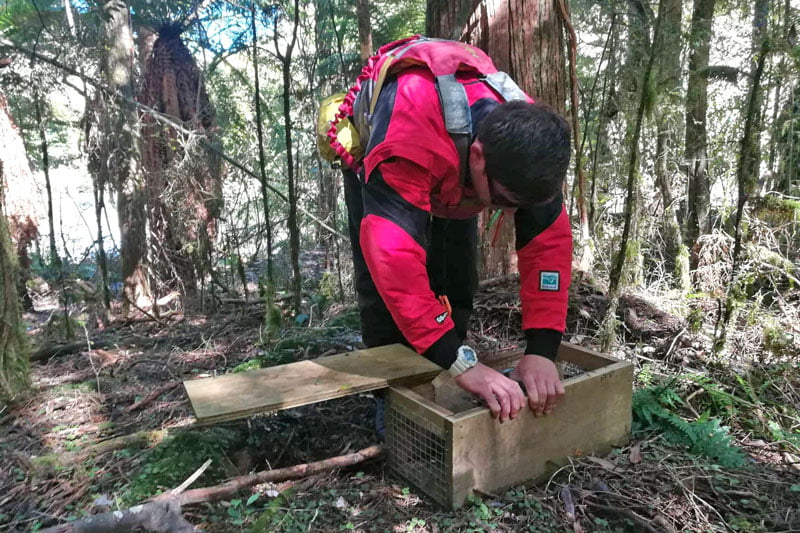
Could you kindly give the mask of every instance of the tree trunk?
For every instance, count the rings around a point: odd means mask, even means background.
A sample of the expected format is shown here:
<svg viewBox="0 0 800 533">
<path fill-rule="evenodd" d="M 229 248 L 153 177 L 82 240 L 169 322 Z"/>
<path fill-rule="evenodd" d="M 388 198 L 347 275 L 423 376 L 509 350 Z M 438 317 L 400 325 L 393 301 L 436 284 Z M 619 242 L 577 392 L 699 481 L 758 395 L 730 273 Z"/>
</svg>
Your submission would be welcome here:
<svg viewBox="0 0 800 533">
<path fill-rule="evenodd" d="M 119 101 L 113 110 L 109 106 L 109 121 L 112 129 L 108 134 L 110 175 L 118 193 L 117 206 L 120 227 L 124 305 L 125 312 L 129 311 L 131 305 L 145 305 L 151 298 L 147 268 L 147 258 L 145 185 L 140 163 L 139 130 L 138 118 L 135 110 Z M 124 98 L 132 100 L 134 94 L 132 72 L 134 43 L 129 24 L 129 8 L 124 0 L 108 0 L 103 5 L 106 44 L 103 62 L 103 73 L 107 84 Z"/>
<path fill-rule="evenodd" d="M 30 185 L 33 180 L 22 136 L 11 115 L 4 95 L 0 92 L 0 211 L 5 212 L 8 220 L 11 239 L 16 251 L 16 262 L 19 270 L 15 276 L 17 284 L 16 289 L 25 310 L 33 310 L 33 302 L 27 290 L 27 282 L 30 278 L 31 259 L 28 254 L 28 248 L 31 243 L 37 243 L 38 231 L 37 220 L 38 214 L 30 194 Z"/>
<path fill-rule="evenodd" d="M 27 169 L 27 160 L 14 162 L 14 158 L 25 157 L 24 146 L 17 130 L 7 111 L 5 98 L 0 93 L 0 147 L 6 148 L 6 144 L 15 145 L 22 152 L 0 151 L 0 279 L 2 283 L 2 294 L 0 294 L 0 403 L 14 399 L 28 384 L 28 364 L 29 350 L 23 328 L 17 293 L 17 264 L 6 218 L 6 186 L 10 183 L 15 183 L 20 176 L 16 177 L 5 174 L 18 168 Z"/>
<path fill-rule="evenodd" d="M 45 185 L 47 198 L 48 216 L 50 263 L 59 267 L 61 262 L 57 250 L 55 236 L 52 192 L 50 176 L 49 153 L 46 133 L 42 110 L 42 96 L 37 88 L 34 98 L 34 106 L 35 116 L 40 142 L 42 168 L 45 180 Z"/>
<path fill-rule="evenodd" d="M 649 97 L 648 92 L 651 82 L 656 53 L 652 46 L 649 49 L 649 55 L 639 93 L 639 102 L 630 137 L 630 144 L 628 162 L 627 191 L 624 210 L 624 223 L 620 246 L 610 274 L 609 291 L 609 306 L 600 328 L 601 348 L 606 351 L 610 348 L 616 334 L 616 312 L 621 292 L 628 277 L 626 271 L 639 256 L 639 245 L 635 237 L 640 212 L 638 199 L 641 179 L 639 164 L 639 144 L 645 112 Z M 661 19 L 656 19 L 653 42 L 658 42 L 661 28 Z M 664 12 L 664 4 L 669 0 L 659 0 L 659 14 Z"/>
<path fill-rule="evenodd" d="M 647 104 L 653 98 L 652 78 L 642 74 L 647 67 L 648 53 L 653 54 L 650 37 L 649 7 L 641 0 L 627 0 L 628 12 L 628 38 L 625 63 L 622 78 L 622 108 L 625 118 L 625 143 L 623 149 L 628 151 L 627 185 L 625 211 L 626 215 L 622 249 L 626 255 L 624 268 L 618 259 L 610 275 L 613 286 L 615 276 L 622 275 L 616 282 L 620 290 L 628 284 L 641 285 L 643 276 L 643 257 L 641 253 L 641 226 L 643 197 L 639 163 L 639 151 L 638 140 L 641 133 L 642 121 L 641 113 L 648 113 Z M 633 165 L 635 169 L 633 175 L 629 174 Z M 619 272 L 615 268 L 622 268 Z"/>
<path fill-rule="evenodd" d="M 559 6 L 562 17 L 562 21 L 569 37 L 570 96 L 573 141 L 575 156 L 575 177 L 577 193 L 574 198 L 577 204 L 579 216 L 580 239 L 577 244 L 579 268 L 585 272 L 591 272 L 594 261 L 594 246 L 590 230 L 586 202 L 586 187 L 583 166 L 583 144 L 581 140 L 578 98 L 577 53 L 577 36 L 572 24 L 568 5 L 566 0 L 559 0 Z"/>
<path fill-rule="evenodd" d="M 268 196 L 266 167 L 263 134 L 261 107 L 261 102 L 257 40 L 256 7 L 254 2 L 251 6 L 251 28 L 253 35 L 253 53 L 254 87 L 255 99 L 254 103 L 256 116 L 256 128 L 259 156 L 259 172 L 267 245 L 267 280 L 270 286 L 274 288 L 273 253 L 273 233 L 270 218 L 270 205 Z"/>
<path fill-rule="evenodd" d="M 750 89 L 745 110 L 745 121 L 737 169 L 738 200 L 735 218 L 734 245 L 730 278 L 727 288 L 725 307 L 722 319 L 715 331 L 715 351 L 720 351 L 724 348 L 730 323 L 735 320 L 734 312 L 739 303 L 737 299 L 741 297 L 746 281 L 738 278 L 738 272 L 740 267 L 743 243 L 746 236 L 742 227 L 742 220 L 747 201 L 755 190 L 759 175 L 760 155 L 760 131 L 762 100 L 761 81 L 769 50 L 769 41 L 767 27 L 769 16 L 769 0 L 757 0 L 754 9 L 753 38 L 753 51 Z"/>
<path fill-rule="evenodd" d="M 455 38 L 480 47 L 492 58 L 496 67 L 512 76 L 521 88 L 537 100 L 546 103 L 565 115 L 566 89 L 563 35 L 558 0 L 536 0 L 529 2 L 518 0 L 459 0 L 450 2 L 443 0 L 427 0 L 427 26 L 430 37 Z M 495 244 L 491 243 L 493 235 L 487 232 L 481 236 L 481 261 L 480 275 L 482 279 L 505 275 L 517 271 L 513 224 L 507 224 L 502 229 Z M 480 227 L 485 227 L 491 213 L 485 212 L 481 215 Z"/>
<path fill-rule="evenodd" d="M 219 157 L 211 151 L 204 151 L 200 144 L 204 141 L 213 146 L 216 141 L 216 112 L 208 96 L 202 76 L 190 51 L 181 39 L 180 31 L 162 27 L 146 66 L 144 87 L 141 97 L 144 104 L 172 117 L 189 131 L 179 131 L 160 123 L 149 114 L 144 117 L 143 139 L 150 219 L 151 241 L 158 260 L 154 265 L 155 277 L 160 283 L 159 295 L 179 289 L 189 295 L 196 295 L 198 282 L 203 283 L 211 270 L 210 255 L 222 202 L 221 188 L 222 170 Z"/>
<path fill-rule="evenodd" d="M 360 48 L 362 62 L 366 62 L 373 52 L 372 37 L 369 4 L 369 0 L 357 0 L 356 12 L 357 12 L 358 25 Z"/>
<path fill-rule="evenodd" d="M 677 145 L 676 138 L 680 119 L 675 110 L 680 99 L 681 83 L 681 69 L 680 56 L 682 45 L 681 33 L 682 11 L 682 0 L 668 0 L 659 6 L 658 18 L 661 22 L 661 30 L 654 51 L 658 55 L 655 85 L 658 102 L 655 112 L 655 124 L 657 131 L 655 171 L 655 179 L 662 197 L 663 209 L 663 229 L 665 270 L 671 273 L 673 285 L 681 291 L 686 292 L 690 288 L 688 252 L 683 242 L 679 223 L 677 217 L 671 179 L 672 169 L 678 168 L 673 155 L 667 148 Z"/>
<path fill-rule="evenodd" d="M 292 127 L 290 101 L 292 52 L 296 43 L 299 24 L 299 0 L 295 0 L 294 5 L 292 37 L 284 53 L 278 51 L 277 28 L 275 34 L 275 42 L 276 52 L 282 64 L 283 86 L 283 112 L 285 135 L 288 189 L 288 220 L 290 259 L 292 271 L 292 299 L 294 312 L 299 314 L 301 302 L 301 276 L 299 264 L 299 231 L 297 216 L 297 196 L 295 182 L 294 157 L 292 143 Z"/>
<path fill-rule="evenodd" d="M 707 233 L 710 229 L 710 184 L 708 170 L 706 115 L 708 97 L 707 92 L 708 80 L 703 71 L 708 67 L 714 10 L 716 0 L 695 0 L 689 40 L 691 50 L 689 60 L 689 71 L 686 101 L 686 122 L 685 151 L 684 155 L 688 173 L 687 210 L 684 241 L 687 246 L 692 247 L 700 235 Z M 690 267 L 696 268 L 696 259 L 693 253 Z"/>
</svg>

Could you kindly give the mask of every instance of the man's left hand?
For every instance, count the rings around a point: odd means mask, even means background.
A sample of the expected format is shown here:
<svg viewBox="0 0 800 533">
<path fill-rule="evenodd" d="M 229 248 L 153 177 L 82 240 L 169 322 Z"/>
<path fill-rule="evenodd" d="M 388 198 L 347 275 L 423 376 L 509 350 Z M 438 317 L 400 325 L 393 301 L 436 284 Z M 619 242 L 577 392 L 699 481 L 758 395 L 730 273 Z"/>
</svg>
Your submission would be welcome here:
<svg viewBox="0 0 800 533">
<path fill-rule="evenodd" d="M 515 380 L 522 382 L 526 387 L 530 407 L 536 416 L 544 414 L 550 414 L 566 391 L 560 381 L 557 368 L 554 362 L 544 357 L 536 355 L 523 355 L 510 377 Z"/>
</svg>

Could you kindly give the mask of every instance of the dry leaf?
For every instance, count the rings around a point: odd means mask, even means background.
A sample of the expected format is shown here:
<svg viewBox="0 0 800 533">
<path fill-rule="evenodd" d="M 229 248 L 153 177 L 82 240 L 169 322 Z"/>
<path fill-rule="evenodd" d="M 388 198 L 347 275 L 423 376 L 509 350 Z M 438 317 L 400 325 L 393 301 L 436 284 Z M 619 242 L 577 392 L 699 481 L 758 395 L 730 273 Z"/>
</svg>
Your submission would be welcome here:
<svg viewBox="0 0 800 533">
<path fill-rule="evenodd" d="M 605 469 L 609 471 L 613 472 L 617 470 L 617 466 L 609 460 L 602 458 L 591 456 L 587 456 L 587 459 L 599 465 Z"/>
</svg>

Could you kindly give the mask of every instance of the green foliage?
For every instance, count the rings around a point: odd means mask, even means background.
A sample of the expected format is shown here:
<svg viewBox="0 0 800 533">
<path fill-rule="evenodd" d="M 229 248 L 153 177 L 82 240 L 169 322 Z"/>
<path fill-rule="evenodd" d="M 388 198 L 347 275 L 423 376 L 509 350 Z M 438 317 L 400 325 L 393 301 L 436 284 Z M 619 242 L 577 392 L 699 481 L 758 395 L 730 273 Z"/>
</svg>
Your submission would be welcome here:
<svg viewBox="0 0 800 533">
<path fill-rule="evenodd" d="M 728 433 L 727 428 L 721 425 L 719 419 L 713 418 L 706 414 L 692 422 L 687 421 L 675 413 L 675 409 L 682 405 L 683 401 L 671 385 L 652 386 L 637 390 L 633 396 L 633 411 L 636 430 L 657 430 L 662 431 L 666 439 L 675 445 L 687 447 L 691 453 L 708 458 L 721 466 L 731 468 L 745 466 L 746 458 L 742 451 L 732 443 L 732 438 Z"/>
<path fill-rule="evenodd" d="M 187 478 L 208 459 L 212 460 L 211 465 L 201 477 L 207 484 L 212 484 L 216 481 L 225 478 L 232 468 L 227 457 L 228 452 L 236 449 L 243 440 L 239 434 L 223 428 L 212 428 L 203 430 L 182 432 L 165 439 L 147 453 L 132 481 L 121 496 L 121 506 L 125 507 L 142 501 L 155 495 L 162 490 L 174 488 Z"/>
</svg>

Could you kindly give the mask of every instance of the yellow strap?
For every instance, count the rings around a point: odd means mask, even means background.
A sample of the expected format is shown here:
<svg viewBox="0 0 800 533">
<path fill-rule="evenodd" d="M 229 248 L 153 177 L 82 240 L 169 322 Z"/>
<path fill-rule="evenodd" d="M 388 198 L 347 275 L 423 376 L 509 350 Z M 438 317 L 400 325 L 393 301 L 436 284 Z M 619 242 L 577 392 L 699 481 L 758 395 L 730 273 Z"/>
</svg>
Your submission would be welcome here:
<svg viewBox="0 0 800 533">
<path fill-rule="evenodd" d="M 375 83 L 375 87 L 373 89 L 373 93 L 369 109 L 370 115 L 374 114 L 378 97 L 381 91 L 382 85 L 385 79 L 390 66 L 393 62 L 395 57 L 393 54 L 388 56 L 382 65 Z"/>
</svg>

